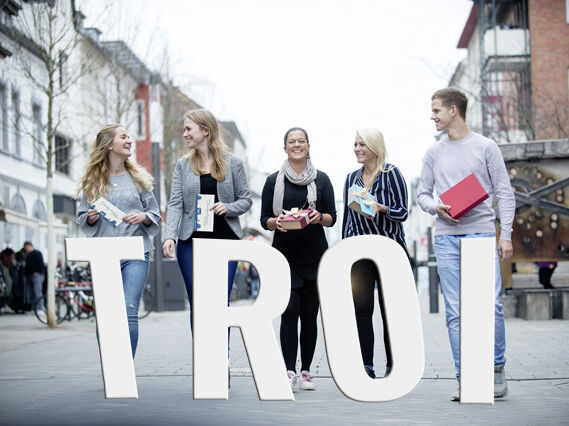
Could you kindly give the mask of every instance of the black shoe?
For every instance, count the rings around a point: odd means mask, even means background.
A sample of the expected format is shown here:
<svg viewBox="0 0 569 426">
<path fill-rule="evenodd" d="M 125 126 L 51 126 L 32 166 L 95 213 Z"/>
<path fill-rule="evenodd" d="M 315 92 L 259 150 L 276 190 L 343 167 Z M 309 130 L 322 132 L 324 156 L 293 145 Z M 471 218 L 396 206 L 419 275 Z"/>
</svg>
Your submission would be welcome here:
<svg viewBox="0 0 569 426">
<path fill-rule="evenodd" d="M 555 289 L 555 287 L 553 285 L 549 284 L 545 284 L 543 285 L 544 289 Z"/>
<path fill-rule="evenodd" d="M 386 366 L 385 375 L 386 378 L 390 373 L 392 369 L 392 367 L 390 366 Z"/>
<path fill-rule="evenodd" d="M 373 366 L 365 365 L 364 366 L 365 370 L 369 377 L 373 379 L 377 378 L 376 377 Z"/>
</svg>

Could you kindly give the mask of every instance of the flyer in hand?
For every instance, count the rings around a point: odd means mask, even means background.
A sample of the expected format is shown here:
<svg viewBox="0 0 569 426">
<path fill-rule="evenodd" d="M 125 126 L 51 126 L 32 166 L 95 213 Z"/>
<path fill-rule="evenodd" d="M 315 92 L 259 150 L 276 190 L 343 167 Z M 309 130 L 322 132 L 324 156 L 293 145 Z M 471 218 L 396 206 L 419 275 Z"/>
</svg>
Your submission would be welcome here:
<svg viewBox="0 0 569 426">
<path fill-rule="evenodd" d="M 212 194 L 196 194 L 196 204 L 194 227 L 194 231 L 209 232 L 213 232 L 214 228 L 214 213 L 211 209 L 215 201 L 215 196 Z"/>
<path fill-rule="evenodd" d="M 103 197 L 101 197 L 92 204 L 88 208 L 97 210 L 100 217 L 102 218 L 110 225 L 114 228 L 118 227 L 123 221 L 121 220 L 126 214 L 119 209 L 113 204 Z"/>
</svg>

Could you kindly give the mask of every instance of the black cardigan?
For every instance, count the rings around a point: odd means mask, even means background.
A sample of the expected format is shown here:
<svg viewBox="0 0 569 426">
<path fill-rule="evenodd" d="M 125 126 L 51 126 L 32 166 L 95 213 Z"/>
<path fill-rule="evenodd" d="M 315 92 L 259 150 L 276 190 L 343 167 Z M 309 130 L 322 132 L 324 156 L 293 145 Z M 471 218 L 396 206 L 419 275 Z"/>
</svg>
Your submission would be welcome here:
<svg viewBox="0 0 569 426">
<path fill-rule="evenodd" d="M 323 227 L 319 224 L 314 225 L 310 224 L 303 229 L 285 232 L 275 231 L 272 246 L 281 252 L 288 261 L 291 269 L 295 270 L 298 265 L 310 265 L 316 274 L 317 265 L 322 255 L 328 247 Z M 334 193 L 332 185 L 327 175 L 323 172 L 318 171 L 315 181 L 317 192 L 316 208 L 319 212 L 330 214 L 332 218 L 332 227 L 336 220 L 336 215 Z M 283 201 L 283 209 L 289 210 L 294 207 L 303 208 L 308 208 L 307 199 L 307 187 L 293 184 L 285 177 L 285 187 Z M 275 216 L 273 210 L 273 201 L 274 189 L 278 172 L 276 172 L 267 177 L 262 193 L 261 224 L 264 229 L 268 229 L 267 224 L 268 219 Z"/>
</svg>

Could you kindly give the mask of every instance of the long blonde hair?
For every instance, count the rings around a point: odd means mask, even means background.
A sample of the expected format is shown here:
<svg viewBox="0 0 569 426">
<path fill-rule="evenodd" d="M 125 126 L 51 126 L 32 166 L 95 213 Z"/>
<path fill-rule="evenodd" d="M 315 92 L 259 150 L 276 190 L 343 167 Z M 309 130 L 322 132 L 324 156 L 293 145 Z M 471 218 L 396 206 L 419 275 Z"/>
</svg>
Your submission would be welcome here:
<svg viewBox="0 0 569 426">
<path fill-rule="evenodd" d="M 226 170 L 225 157 L 229 150 L 220 138 L 219 125 L 217 121 L 211 112 L 205 109 L 193 109 L 185 112 L 184 119 L 190 119 L 203 129 L 208 131 L 208 148 L 213 155 L 214 159 L 211 175 L 216 181 L 220 182 L 224 180 L 226 175 Z M 188 164 L 193 173 L 201 175 L 206 173 L 201 159 L 196 149 L 192 149 L 188 157 Z"/>
<path fill-rule="evenodd" d="M 378 173 L 388 171 L 390 171 L 385 168 L 387 153 L 382 132 L 375 128 L 366 128 L 357 130 L 357 133 L 361 138 L 365 144 L 377 157 L 377 164 L 372 176 L 372 182 L 374 181 Z"/>
<path fill-rule="evenodd" d="M 84 175 L 81 179 L 76 192 L 76 198 L 82 190 L 89 203 L 107 195 L 107 185 L 109 182 L 109 164 L 108 153 L 115 137 L 116 130 L 123 125 L 117 124 L 111 124 L 102 128 L 98 133 L 91 149 L 89 161 Z M 143 168 L 130 159 L 126 159 L 124 163 L 125 168 L 129 172 L 139 191 L 146 190 L 151 191 L 153 187 L 153 177 Z"/>
</svg>

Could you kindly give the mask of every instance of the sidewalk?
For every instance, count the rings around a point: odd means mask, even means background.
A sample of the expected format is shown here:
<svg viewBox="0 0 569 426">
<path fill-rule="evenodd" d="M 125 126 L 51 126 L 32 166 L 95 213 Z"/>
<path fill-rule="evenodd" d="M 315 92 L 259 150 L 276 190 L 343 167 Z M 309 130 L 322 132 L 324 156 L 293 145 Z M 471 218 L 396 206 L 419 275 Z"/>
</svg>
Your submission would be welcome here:
<svg viewBox="0 0 569 426">
<path fill-rule="evenodd" d="M 494 405 L 463 405 L 449 401 L 456 384 L 441 302 L 441 313 L 429 315 L 426 290 L 420 289 L 426 359 L 424 376 L 416 388 L 403 398 L 387 403 L 363 403 L 350 400 L 339 391 L 330 375 L 322 335 L 319 335 L 312 371 L 318 388 L 312 392 L 295 392 L 295 402 L 259 401 L 239 331 L 231 331 L 231 390 L 227 401 L 192 400 L 191 342 L 187 312 L 154 313 L 140 322 L 140 338 L 135 365 L 139 396 L 139 400 L 105 400 L 94 323 L 86 320 L 67 323 L 54 330 L 45 329 L 32 315 L 1 315 L 0 321 L 0 425 L 96 425 L 107 424 L 130 425 L 201 425 L 310 424 L 314 425 L 377 424 L 404 424 L 439 425 L 444 424 L 555 425 L 569 424 L 569 321 L 554 320 L 541 322 L 510 319 L 506 320 L 507 342 L 507 370 L 510 392 L 506 400 L 497 400 Z M 384 355 L 379 348 L 376 352 L 376 369 L 381 372 Z M 376 343 L 382 339 L 376 335 Z"/>
</svg>

